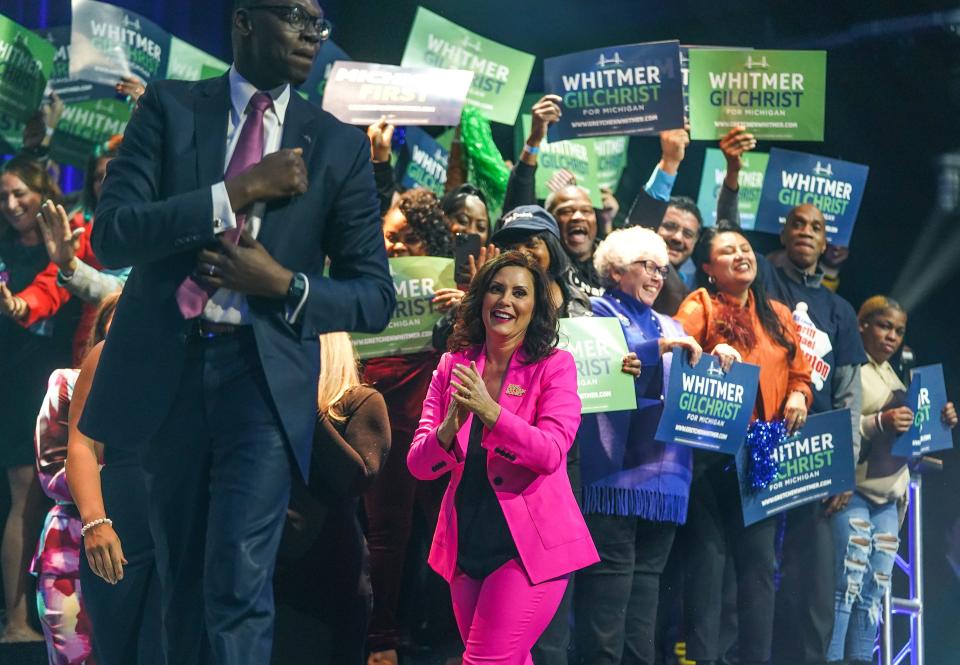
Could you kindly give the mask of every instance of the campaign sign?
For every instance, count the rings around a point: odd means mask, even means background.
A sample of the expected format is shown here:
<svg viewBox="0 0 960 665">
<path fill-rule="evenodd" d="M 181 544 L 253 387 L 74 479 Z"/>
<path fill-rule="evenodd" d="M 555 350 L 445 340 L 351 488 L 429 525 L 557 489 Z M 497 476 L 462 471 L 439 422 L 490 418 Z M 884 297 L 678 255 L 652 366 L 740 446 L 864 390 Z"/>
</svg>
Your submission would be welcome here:
<svg viewBox="0 0 960 665">
<path fill-rule="evenodd" d="M 172 35 L 170 41 L 169 56 L 165 78 L 190 81 L 196 81 L 224 74 L 230 68 L 229 64 Z"/>
<path fill-rule="evenodd" d="M 597 153 L 597 183 L 599 188 L 607 188 L 616 193 L 622 173 L 627 165 L 627 153 L 629 142 L 629 137 L 624 136 L 601 137 L 586 140 L 592 144 L 592 149 Z"/>
<path fill-rule="evenodd" d="M 322 103 L 326 84 L 335 62 L 340 61 L 351 61 L 349 55 L 332 40 L 327 40 L 322 45 L 306 82 L 300 86 L 299 93 L 305 98 L 319 105 Z"/>
<path fill-rule="evenodd" d="M 351 333 L 351 339 L 361 359 L 410 354 L 432 349 L 432 327 L 443 316 L 431 303 L 437 288 L 455 288 L 453 259 L 438 257 L 397 257 L 389 259 L 389 268 L 394 284 L 397 302 L 391 319 L 384 331 L 375 334 Z"/>
<path fill-rule="evenodd" d="M 743 443 L 753 409 L 759 381 L 759 366 L 745 363 L 734 363 L 729 372 L 724 372 L 717 357 L 704 354 L 696 366 L 691 366 L 686 354 L 674 353 L 664 410 L 656 434 L 656 441 L 671 442 L 733 455 Z"/>
<path fill-rule="evenodd" d="M 23 133 L 25 126 L 24 122 L 6 115 L 0 115 L 0 146 L 1 154 L 10 154 L 19 152 L 23 145 Z"/>
<path fill-rule="evenodd" d="M 116 95 L 115 86 L 100 85 L 87 81 L 75 80 L 70 77 L 69 66 L 69 52 L 71 33 L 71 26 L 58 26 L 38 31 L 39 35 L 48 41 L 55 49 L 52 74 L 48 82 L 50 89 L 57 94 L 64 103 L 68 103 L 98 98 L 108 98 Z"/>
<path fill-rule="evenodd" d="M 47 84 L 53 70 L 53 63 L 56 49 L 45 39 L 4 16 L 0 14 L 0 113 L 25 123 L 40 106 Z"/>
<path fill-rule="evenodd" d="M 736 456 L 738 477 L 740 481 L 743 518 L 746 526 L 797 506 L 817 501 L 854 489 L 855 477 L 851 417 L 848 408 L 809 416 L 803 427 L 776 447 L 773 456 L 779 467 L 777 476 L 767 488 L 754 490 L 751 486 L 748 466 L 749 452 L 745 444 Z"/>
<path fill-rule="evenodd" d="M 773 148 L 770 153 L 757 212 L 756 230 L 779 234 L 791 209 L 802 204 L 812 204 L 822 212 L 826 223 L 827 239 L 830 244 L 846 247 L 849 243 L 863 195 L 869 170 L 867 166 L 821 156 Z"/>
<path fill-rule="evenodd" d="M 73 15 L 70 48 L 70 77 L 113 87 L 122 76 L 134 76 L 147 83 L 166 77 L 170 45 L 170 35 L 153 22 L 131 11 L 95 0 L 72 0 Z"/>
<path fill-rule="evenodd" d="M 416 127 L 407 127 L 403 152 L 399 161 L 400 176 L 400 186 L 405 190 L 420 187 L 424 187 L 433 191 L 440 197 L 444 195 L 449 156 L 449 151 L 445 149 L 432 137 L 424 131 Z"/>
<path fill-rule="evenodd" d="M 691 49 L 689 53 L 689 91 L 691 138 L 710 140 L 721 138 L 734 126 L 743 126 L 758 138 L 780 140 L 823 141 L 826 79 L 826 51 Z"/>
<path fill-rule="evenodd" d="M 66 104 L 50 145 L 50 154 L 55 161 L 69 164 L 85 170 L 95 147 L 117 134 L 123 134 L 131 114 L 131 107 L 127 102 L 116 99 L 98 99 Z"/>
<path fill-rule="evenodd" d="M 903 457 L 918 456 L 941 450 L 951 449 L 953 445 L 951 429 L 942 422 L 941 413 L 947 401 L 942 365 L 937 365 L 918 367 L 912 370 L 911 381 L 907 394 L 906 403 L 914 412 L 914 422 L 910 429 L 897 437 L 892 448 L 892 454 Z"/>
<path fill-rule="evenodd" d="M 677 40 L 604 48 L 550 58 L 544 60 L 544 83 L 547 92 L 561 96 L 563 116 L 549 128 L 550 139 L 557 140 L 591 136 L 652 134 L 663 130 L 683 127 L 682 79 L 680 70 L 679 45 Z"/>
<path fill-rule="evenodd" d="M 679 52 L 682 80 L 684 119 L 685 124 L 689 124 L 690 119 L 689 112 L 689 51 L 696 49 L 710 49 L 751 51 L 753 47 L 736 47 L 714 46 L 692 45 L 680 45 Z"/>
<path fill-rule="evenodd" d="M 637 408 L 634 377 L 622 371 L 623 357 L 629 352 L 619 319 L 611 317 L 560 318 L 560 331 L 558 348 L 569 351 L 574 356 L 578 377 L 578 392 L 582 402 L 582 414 L 632 410 Z"/>
<path fill-rule="evenodd" d="M 474 75 L 466 103 L 478 108 L 489 120 L 511 125 L 515 122 L 535 60 L 534 56 L 503 45 L 476 34 L 424 8 L 419 6 L 401 61 L 403 67 L 430 67 L 473 71 Z"/>
<path fill-rule="evenodd" d="M 347 61 L 334 63 L 324 91 L 322 107 L 344 122 L 364 126 L 374 123 L 383 115 L 392 123 L 397 126 L 418 125 L 457 125 L 474 74 L 470 71 L 421 67 L 408 67 Z"/>
<path fill-rule="evenodd" d="M 598 176 L 598 156 L 592 143 L 585 139 L 575 140 L 551 141 L 546 138 L 541 142 L 535 179 L 535 194 L 538 199 L 545 199 L 558 187 L 556 183 L 563 183 L 567 180 L 555 178 L 560 171 L 567 171 L 575 177 L 577 185 L 584 188 L 588 193 L 594 207 L 598 208 L 602 207 Z M 522 114 L 521 121 L 524 135 L 529 135 L 532 121 L 531 114 Z"/>
<path fill-rule="evenodd" d="M 738 193 L 738 204 L 741 227 L 747 230 L 754 229 L 763 183 L 769 157 L 766 153 L 746 152 L 741 156 L 742 168 L 738 177 L 739 188 Z M 697 204 L 703 216 L 705 225 L 711 226 L 717 223 L 717 206 L 718 198 L 726 173 L 726 161 L 721 149 L 709 148 L 706 151 Z"/>
</svg>

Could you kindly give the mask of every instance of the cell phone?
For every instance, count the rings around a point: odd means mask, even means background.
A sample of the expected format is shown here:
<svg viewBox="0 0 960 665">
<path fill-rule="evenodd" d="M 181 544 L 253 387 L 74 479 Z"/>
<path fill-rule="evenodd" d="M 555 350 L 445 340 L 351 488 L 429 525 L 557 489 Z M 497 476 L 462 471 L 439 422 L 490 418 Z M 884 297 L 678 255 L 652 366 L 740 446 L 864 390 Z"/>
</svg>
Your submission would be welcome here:
<svg viewBox="0 0 960 665">
<path fill-rule="evenodd" d="M 469 284 L 471 280 L 469 261 L 468 257 L 473 256 L 476 260 L 479 256 L 481 245 L 481 239 L 480 235 L 473 233 L 455 233 L 454 254 L 455 265 L 454 266 L 456 283 L 459 285 Z"/>
</svg>

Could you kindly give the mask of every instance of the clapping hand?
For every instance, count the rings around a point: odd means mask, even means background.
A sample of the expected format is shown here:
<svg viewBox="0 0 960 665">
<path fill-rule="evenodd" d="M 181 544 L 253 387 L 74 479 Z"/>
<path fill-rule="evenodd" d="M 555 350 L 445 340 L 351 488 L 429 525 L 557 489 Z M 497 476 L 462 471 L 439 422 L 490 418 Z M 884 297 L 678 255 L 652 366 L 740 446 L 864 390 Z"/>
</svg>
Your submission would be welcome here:
<svg viewBox="0 0 960 665">
<path fill-rule="evenodd" d="M 453 377 L 457 380 L 450 383 L 455 388 L 452 397 L 459 405 L 478 416 L 488 429 L 492 429 L 498 419 L 500 411 L 500 406 L 490 395 L 474 361 L 471 361 L 470 366 L 458 365 L 453 368 Z"/>
</svg>

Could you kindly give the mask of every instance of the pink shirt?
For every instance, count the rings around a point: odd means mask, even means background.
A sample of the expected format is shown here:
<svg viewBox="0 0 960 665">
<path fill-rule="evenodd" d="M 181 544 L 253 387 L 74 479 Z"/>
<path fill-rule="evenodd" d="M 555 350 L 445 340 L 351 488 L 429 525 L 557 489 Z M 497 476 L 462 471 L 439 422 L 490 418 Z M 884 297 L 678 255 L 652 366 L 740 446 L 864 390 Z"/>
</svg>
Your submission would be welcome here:
<svg viewBox="0 0 960 665">
<path fill-rule="evenodd" d="M 524 364 L 522 348 L 515 353 L 506 371 L 498 402 L 502 410 L 493 430 L 484 429 L 481 444 L 487 451 L 487 474 L 503 512 L 524 568 L 533 584 L 560 577 L 600 560 L 570 486 L 566 470 L 566 456 L 579 426 L 581 406 L 577 391 L 577 374 L 572 356 L 567 351 L 555 351 L 550 357 L 530 365 Z M 436 433 L 446 414 L 452 394 L 450 380 L 454 366 L 475 361 L 482 375 L 485 362 L 484 348 L 474 348 L 444 355 L 434 373 L 407 460 L 409 469 L 416 478 L 430 481 L 450 471 L 451 479 L 444 496 L 428 562 L 436 572 L 450 582 L 456 569 L 458 536 L 455 494 L 463 473 L 472 416 L 463 424 L 450 451 L 444 450 Z"/>
</svg>

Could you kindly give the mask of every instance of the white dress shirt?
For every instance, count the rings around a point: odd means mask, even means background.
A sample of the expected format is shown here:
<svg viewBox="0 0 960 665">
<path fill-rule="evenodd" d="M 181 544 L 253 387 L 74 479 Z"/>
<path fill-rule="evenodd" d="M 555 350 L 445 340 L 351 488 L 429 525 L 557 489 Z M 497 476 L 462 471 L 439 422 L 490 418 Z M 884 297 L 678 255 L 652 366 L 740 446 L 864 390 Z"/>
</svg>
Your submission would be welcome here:
<svg viewBox="0 0 960 665">
<path fill-rule="evenodd" d="M 258 90 L 232 66 L 229 73 L 231 104 L 228 121 L 224 167 L 225 173 L 236 148 L 252 97 Z M 250 324 L 249 309 L 245 295 L 228 289 L 218 289 L 208 300 L 201 317 L 207 321 L 238 325 Z M 286 84 L 267 92 L 273 98 L 273 106 L 264 113 L 263 124 L 264 138 L 264 156 L 278 151 L 281 145 L 283 125 L 291 93 L 290 85 Z M 214 232 L 218 234 L 237 227 L 237 218 L 231 206 L 225 183 L 221 181 L 212 186 Z M 264 202 L 256 202 L 246 216 L 245 227 L 254 237 L 258 236 L 265 207 Z M 295 321 L 307 297 L 309 285 L 299 305 L 287 317 L 290 322 Z"/>
</svg>

